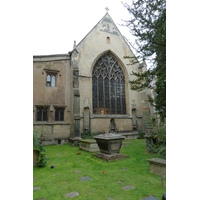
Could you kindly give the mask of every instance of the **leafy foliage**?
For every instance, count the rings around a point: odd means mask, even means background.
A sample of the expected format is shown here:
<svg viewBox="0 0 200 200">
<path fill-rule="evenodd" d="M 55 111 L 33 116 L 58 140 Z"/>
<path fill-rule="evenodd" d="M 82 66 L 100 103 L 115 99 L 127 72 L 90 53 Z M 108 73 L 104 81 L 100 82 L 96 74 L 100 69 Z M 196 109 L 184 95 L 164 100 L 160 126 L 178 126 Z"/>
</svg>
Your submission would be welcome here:
<svg viewBox="0 0 200 200">
<path fill-rule="evenodd" d="M 164 158 L 166 158 L 166 126 L 165 122 L 159 122 L 159 119 L 155 119 L 150 121 L 148 121 L 149 125 L 152 127 L 151 134 L 151 138 L 152 142 L 150 144 L 149 143 L 147 148 L 149 152 L 157 154 L 163 157 Z"/>
<path fill-rule="evenodd" d="M 151 150 L 152 152 L 160 155 L 166 158 L 166 128 L 164 124 L 160 125 L 155 131 L 154 129 L 153 138 L 156 142 L 151 146 Z"/>
<path fill-rule="evenodd" d="M 136 52 L 135 57 L 126 57 L 130 59 L 130 63 L 133 64 L 144 61 L 145 60 L 151 62 L 151 67 L 145 71 L 140 73 L 132 72 L 132 75 L 134 75 L 134 80 L 130 81 L 131 89 L 134 90 L 140 91 L 147 88 L 152 88 L 151 84 L 153 80 L 156 80 L 156 90 L 157 96 L 155 100 L 155 107 L 157 111 L 160 115 L 163 122 L 166 117 L 166 0 L 133 0 L 131 6 L 126 3 L 124 5 L 133 18 L 129 21 L 125 21 L 126 25 L 129 29 L 132 35 L 136 37 L 135 44 L 129 43 L 133 48 Z"/>
<path fill-rule="evenodd" d="M 33 133 L 33 149 L 35 150 L 39 150 L 39 154 L 38 165 L 39 167 L 43 167 L 46 166 L 47 162 L 47 159 L 45 153 L 46 150 L 39 139 L 38 140 L 37 134 L 38 136 L 38 132 L 34 130 Z"/>
</svg>

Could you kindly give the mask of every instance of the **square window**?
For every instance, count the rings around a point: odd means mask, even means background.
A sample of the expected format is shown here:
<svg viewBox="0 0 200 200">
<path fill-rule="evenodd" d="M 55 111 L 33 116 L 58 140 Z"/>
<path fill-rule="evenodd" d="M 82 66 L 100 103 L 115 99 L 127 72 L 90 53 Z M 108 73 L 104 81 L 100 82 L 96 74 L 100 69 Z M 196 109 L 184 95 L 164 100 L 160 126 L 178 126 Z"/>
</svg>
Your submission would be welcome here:
<svg viewBox="0 0 200 200">
<path fill-rule="evenodd" d="M 37 107 L 37 121 L 48 121 L 47 111 L 48 111 L 47 107 Z"/>
<path fill-rule="evenodd" d="M 64 108 L 55 108 L 55 121 L 64 121 Z"/>
<path fill-rule="evenodd" d="M 50 73 L 47 72 L 46 82 L 46 86 L 49 87 L 55 87 L 56 85 L 56 74 Z"/>
</svg>

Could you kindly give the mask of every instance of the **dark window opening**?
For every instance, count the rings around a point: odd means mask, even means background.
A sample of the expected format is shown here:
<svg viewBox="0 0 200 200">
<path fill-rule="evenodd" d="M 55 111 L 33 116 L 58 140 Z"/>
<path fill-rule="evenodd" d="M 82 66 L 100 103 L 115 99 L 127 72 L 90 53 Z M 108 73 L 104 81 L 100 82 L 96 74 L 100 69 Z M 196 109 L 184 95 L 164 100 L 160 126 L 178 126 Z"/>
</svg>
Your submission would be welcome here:
<svg viewBox="0 0 200 200">
<path fill-rule="evenodd" d="M 64 121 L 64 108 L 55 108 L 55 121 Z"/>
<path fill-rule="evenodd" d="M 39 107 L 37 109 L 37 121 L 47 121 L 48 117 L 47 119 L 47 108 Z"/>
</svg>

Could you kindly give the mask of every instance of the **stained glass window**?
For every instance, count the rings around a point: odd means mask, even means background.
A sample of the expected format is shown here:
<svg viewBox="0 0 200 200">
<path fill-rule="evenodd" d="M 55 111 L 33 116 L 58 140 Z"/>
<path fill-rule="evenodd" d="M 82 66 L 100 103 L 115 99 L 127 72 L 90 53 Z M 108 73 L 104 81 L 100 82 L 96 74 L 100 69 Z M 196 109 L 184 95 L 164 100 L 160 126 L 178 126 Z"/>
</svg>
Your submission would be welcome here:
<svg viewBox="0 0 200 200">
<path fill-rule="evenodd" d="M 123 72 L 117 61 L 111 54 L 107 53 L 98 60 L 95 65 L 93 69 L 92 76 L 92 80 L 93 102 L 93 113 L 96 114 L 126 114 L 126 109 L 125 88 L 125 80 Z"/>
</svg>

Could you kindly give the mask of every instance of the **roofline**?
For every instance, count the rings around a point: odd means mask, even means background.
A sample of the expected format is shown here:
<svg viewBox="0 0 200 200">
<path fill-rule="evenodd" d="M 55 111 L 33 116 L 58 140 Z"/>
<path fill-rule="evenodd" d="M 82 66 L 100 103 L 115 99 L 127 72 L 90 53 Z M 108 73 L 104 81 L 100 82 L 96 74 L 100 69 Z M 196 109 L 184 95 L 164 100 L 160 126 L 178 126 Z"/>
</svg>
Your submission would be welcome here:
<svg viewBox="0 0 200 200">
<path fill-rule="evenodd" d="M 109 13 L 106 13 L 101 19 L 101 20 L 99 20 L 97 24 L 87 33 L 89 34 L 86 34 L 84 38 L 78 43 L 76 47 L 78 47 L 79 44 L 89 35 L 92 31 L 100 22 L 102 19 Z"/>
<path fill-rule="evenodd" d="M 68 60 L 70 59 L 70 55 L 68 54 L 57 54 L 53 55 L 33 55 L 33 62 L 38 62 L 53 61 L 64 60 Z"/>
<path fill-rule="evenodd" d="M 97 25 L 101 22 L 104 17 L 108 14 L 111 19 L 113 23 L 116 27 L 119 33 L 127 45 L 134 56 L 135 56 L 135 55 L 132 50 L 128 43 L 125 39 L 123 35 L 121 33 L 116 24 L 113 20 L 109 13 L 108 12 L 101 18 L 102 19 L 98 21 L 98 22 L 88 33 L 78 44 L 76 47 L 78 47 L 79 44 L 88 36 Z"/>
</svg>

